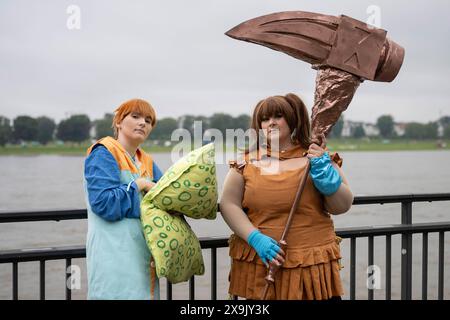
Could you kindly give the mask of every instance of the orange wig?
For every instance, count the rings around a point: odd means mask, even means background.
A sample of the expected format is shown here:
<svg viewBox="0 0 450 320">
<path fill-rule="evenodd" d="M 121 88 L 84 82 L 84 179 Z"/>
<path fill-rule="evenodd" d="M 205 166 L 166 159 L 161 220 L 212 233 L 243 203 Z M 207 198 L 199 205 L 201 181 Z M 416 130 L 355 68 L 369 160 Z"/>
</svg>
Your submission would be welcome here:
<svg viewBox="0 0 450 320">
<path fill-rule="evenodd" d="M 145 117 L 150 117 L 152 126 L 154 128 L 156 124 L 156 114 L 154 109 L 151 104 L 144 100 L 140 99 L 132 99 L 123 103 L 115 110 L 115 114 L 113 119 L 112 126 L 114 130 L 115 137 L 117 138 L 118 133 L 116 125 L 120 123 L 127 115 L 133 112 L 138 113 Z"/>
</svg>

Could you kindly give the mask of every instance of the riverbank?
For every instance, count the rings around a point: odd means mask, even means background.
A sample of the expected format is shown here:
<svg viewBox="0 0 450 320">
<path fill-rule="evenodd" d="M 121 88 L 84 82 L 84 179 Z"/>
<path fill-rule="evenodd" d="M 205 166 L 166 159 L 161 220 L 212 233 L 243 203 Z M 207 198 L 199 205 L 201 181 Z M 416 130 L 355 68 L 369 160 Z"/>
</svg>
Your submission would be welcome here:
<svg viewBox="0 0 450 320">
<path fill-rule="evenodd" d="M 330 139 L 328 142 L 328 148 L 332 151 L 410 151 L 419 150 L 450 150 L 450 140 L 413 140 L 397 139 L 393 140 L 371 139 L 345 139 Z M 11 155 L 39 155 L 43 154 L 70 155 L 84 155 L 90 144 L 85 143 L 79 144 L 49 144 L 45 146 L 32 144 L 22 145 L 8 145 L 4 147 L 0 147 L 0 156 Z M 171 153 L 173 146 L 160 146 L 147 144 L 143 148 L 150 153 Z"/>
</svg>

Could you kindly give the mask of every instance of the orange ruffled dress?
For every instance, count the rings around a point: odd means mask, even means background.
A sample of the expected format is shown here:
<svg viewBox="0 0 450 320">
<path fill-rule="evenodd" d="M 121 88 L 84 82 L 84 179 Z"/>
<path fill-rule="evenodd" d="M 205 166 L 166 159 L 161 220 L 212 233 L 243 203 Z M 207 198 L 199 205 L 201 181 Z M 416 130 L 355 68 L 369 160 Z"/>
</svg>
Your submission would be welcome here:
<svg viewBox="0 0 450 320">
<path fill-rule="evenodd" d="M 297 211 L 294 215 L 291 227 L 287 237 L 287 248 L 284 265 L 276 273 L 274 286 L 270 286 L 267 297 L 269 299 L 321 300 L 343 295 L 343 289 L 339 272 L 341 268 L 340 263 L 341 256 L 339 246 L 340 238 L 336 236 L 333 222 L 329 213 L 324 210 L 323 197 L 314 186 L 312 180 L 308 177 Z M 301 168 L 284 172 L 274 175 L 261 174 L 259 168 L 251 163 L 248 159 L 242 165 L 231 161 L 229 167 L 233 167 L 243 175 L 245 184 L 242 207 L 255 227 L 265 234 L 279 241 L 292 205 L 299 182 L 305 168 Z M 230 294 L 249 299 L 261 299 L 266 282 L 267 269 L 253 248 L 244 240 L 234 234 L 229 239 L 229 253 L 232 260 L 229 291 Z M 302 157 L 305 150 L 299 146 L 282 154 L 281 160 L 291 158 Z M 343 162 L 336 153 L 331 157 L 340 166 Z"/>
</svg>

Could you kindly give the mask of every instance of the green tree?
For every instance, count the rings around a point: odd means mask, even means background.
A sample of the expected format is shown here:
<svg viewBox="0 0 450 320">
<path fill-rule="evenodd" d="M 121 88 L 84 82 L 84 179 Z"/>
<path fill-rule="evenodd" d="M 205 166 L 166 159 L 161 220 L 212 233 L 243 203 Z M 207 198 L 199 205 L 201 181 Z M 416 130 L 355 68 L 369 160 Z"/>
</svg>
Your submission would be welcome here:
<svg viewBox="0 0 450 320">
<path fill-rule="evenodd" d="M 352 136 L 353 134 L 353 137 L 358 139 L 366 136 L 364 129 L 362 126 L 363 125 L 359 125 L 357 126 L 356 126 L 354 130 Z"/>
<path fill-rule="evenodd" d="M 443 131 L 444 138 L 449 139 L 450 139 L 450 126 L 448 126 L 444 128 L 444 133 Z"/>
<path fill-rule="evenodd" d="M 192 135 L 193 133 L 193 126 L 195 117 L 191 115 L 185 115 L 180 117 L 180 124 L 181 128 L 188 130 Z"/>
<path fill-rule="evenodd" d="M 155 140 L 163 140 L 170 141 L 172 133 L 172 132 L 178 128 L 178 123 L 176 119 L 168 117 L 157 121 L 155 128 L 152 131 L 150 137 Z"/>
<path fill-rule="evenodd" d="M 209 127 L 210 129 L 210 118 L 209 118 L 205 116 L 197 116 L 194 118 L 196 122 L 201 122 L 202 126 L 202 136 Z"/>
<path fill-rule="evenodd" d="M 206 130 L 210 127 L 209 123 L 209 119 L 207 117 L 201 116 L 185 115 L 181 117 L 180 116 L 180 121 L 183 128 L 189 131 L 192 137 L 193 140 L 194 136 L 194 128 L 195 122 L 201 121 L 202 129 L 202 136 Z"/>
<path fill-rule="evenodd" d="M 32 141 L 36 141 L 37 139 L 38 125 L 37 120 L 31 117 L 27 116 L 19 116 L 14 119 L 13 130 L 13 135 L 15 140 Z"/>
<path fill-rule="evenodd" d="M 251 118 L 249 115 L 243 114 L 241 115 L 240 115 L 235 118 L 234 119 L 234 128 L 237 129 L 242 129 L 245 131 L 250 128 L 251 123 Z"/>
<path fill-rule="evenodd" d="M 112 123 L 114 116 L 113 114 L 107 113 L 106 113 L 103 118 L 103 119 L 96 120 L 94 123 L 95 129 L 95 138 L 98 139 L 108 136 L 114 137 L 114 131 L 112 127 Z"/>
<path fill-rule="evenodd" d="M 227 114 L 223 113 L 216 113 L 211 116 L 210 121 L 210 128 L 212 128 L 217 129 L 221 131 L 224 137 L 226 136 L 226 129 L 234 129 L 236 128 L 235 123 L 235 121 L 233 117 Z"/>
<path fill-rule="evenodd" d="M 8 118 L 1 116 L 0 117 L 0 146 L 5 146 L 5 144 L 11 141 L 12 135 L 12 129 L 10 124 L 10 120 Z"/>
<path fill-rule="evenodd" d="M 450 116 L 445 116 L 441 117 L 438 121 L 439 122 L 445 127 L 450 126 Z"/>
<path fill-rule="evenodd" d="M 430 122 L 425 125 L 425 139 L 436 139 L 438 135 L 438 126 L 437 122 Z"/>
<path fill-rule="evenodd" d="M 384 138 L 389 138 L 393 137 L 394 133 L 394 121 L 392 116 L 390 115 L 382 115 L 384 116 L 380 116 L 377 120 L 377 126 L 380 132 L 380 135 Z"/>
<path fill-rule="evenodd" d="M 424 135 L 424 128 L 423 124 L 415 122 L 410 122 L 412 123 L 407 123 L 405 129 L 405 135 L 404 133 L 405 138 L 412 139 L 423 139 Z"/>
<path fill-rule="evenodd" d="M 58 126 L 57 133 L 57 138 L 65 142 L 69 141 L 72 142 L 81 142 L 87 140 L 90 136 L 90 127 L 91 125 L 89 117 L 86 115 L 73 115 L 68 119 L 61 121 Z"/>
<path fill-rule="evenodd" d="M 337 122 L 335 124 L 332 128 L 330 132 L 330 138 L 339 138 L 342 136 L 342 132 L 344 124 L 344 115 L 341 115 Z"/>
<path fill-rule="evenodd" d="M 36 119 L 37 121 L 37 141 L 44 145 L 53 140 L 53 137 L 56 126 L 54 120 L 44 116 Z"/>
<path fill-rule="evenodd" d="M 411 139 L 436 139 L 437 137 L 437 123 L 433 122 L 427 123 L 429 124 L 425 124 L 414 122 L 407 124 L 405 130 L 405 137 Z"/>
</svg>

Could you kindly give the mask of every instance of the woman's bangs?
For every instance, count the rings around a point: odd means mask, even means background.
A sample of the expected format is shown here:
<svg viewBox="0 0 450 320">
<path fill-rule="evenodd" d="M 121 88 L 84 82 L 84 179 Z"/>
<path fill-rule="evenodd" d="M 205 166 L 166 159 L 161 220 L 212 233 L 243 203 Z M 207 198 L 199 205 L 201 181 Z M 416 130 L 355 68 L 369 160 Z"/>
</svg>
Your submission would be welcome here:
<svg viewBox="0 0 450 320">
<path fill-rule="evenodd" d="M 154 113 L 151 106 L 148 104 L 142 101 L 137 101 L 137 102 L 133 104 L 130 108 L 128 113 L 137 113 L 142 116 L 145 117 L 150 117 L 153 121 L 154 117 Z"/>
<path fill-rule="evenodd" d="M 263 119 L 268 119 L 279 114 L 283 115 L 284 118 L 287 118 L 288 114 L 287 116 L 286 110 L 282 103 L 279 102 L 274 99 L 268 99 L 261 104 L 257 115 L 258 123 L 261 123 Z"/>
</svg>

